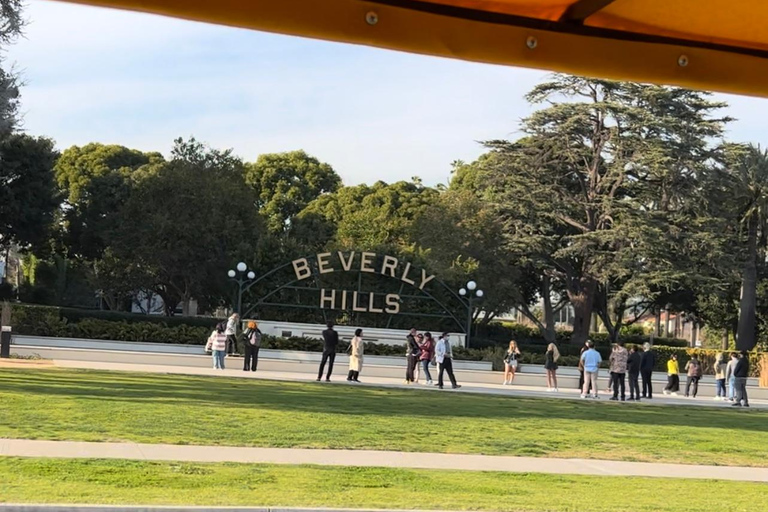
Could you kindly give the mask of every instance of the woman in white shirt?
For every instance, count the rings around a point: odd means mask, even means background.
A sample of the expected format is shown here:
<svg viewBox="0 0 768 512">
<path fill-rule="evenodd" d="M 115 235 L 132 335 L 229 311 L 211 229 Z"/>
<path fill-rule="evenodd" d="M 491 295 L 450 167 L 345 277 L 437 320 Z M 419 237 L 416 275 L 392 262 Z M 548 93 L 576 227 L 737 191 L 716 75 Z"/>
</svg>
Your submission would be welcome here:
<svg viewBox="0 0 768 512">
<path fill-rule="evenodd" d="M 351 382 L 355 382 L 359 383 L 359 376 L 362 369 L 364 356 L 364 343 L 362 337 L 363 329 L 356 329 L 355 334 L 350 343 L 349 351 L 351 352 L 349 360 L 349 372 L 347 380 Z"/>
</svg>

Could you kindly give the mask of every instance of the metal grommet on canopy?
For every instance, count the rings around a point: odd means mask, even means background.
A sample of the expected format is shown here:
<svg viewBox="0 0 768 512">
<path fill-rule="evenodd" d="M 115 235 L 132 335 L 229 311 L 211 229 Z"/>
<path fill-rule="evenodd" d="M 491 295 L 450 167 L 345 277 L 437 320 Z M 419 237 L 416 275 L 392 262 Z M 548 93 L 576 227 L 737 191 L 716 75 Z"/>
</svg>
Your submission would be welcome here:
<svg viewBox="0 0 768 512">
<path fill-rule="evenodd" d="M 538 46 L 538 42 L 537 38 L 533 36 L 529 36 L 526 41 L 526 44 L 529 49 L 534 49 Z"/>
<path fill-rule="evenodd" d="M 375 11 L 370 11 L 366 14 L 365 18 L 367 23 L 372 26 L 377 24 L 378 20 L 378 15 Z"/>
<path fill-rule="evenodd" d="M 685 67 L 688 65 L 689 61 L 688 56 L 683 54 L 679 56 L 678 61 L 678 65 L 681 67 Z"/>
</svg>

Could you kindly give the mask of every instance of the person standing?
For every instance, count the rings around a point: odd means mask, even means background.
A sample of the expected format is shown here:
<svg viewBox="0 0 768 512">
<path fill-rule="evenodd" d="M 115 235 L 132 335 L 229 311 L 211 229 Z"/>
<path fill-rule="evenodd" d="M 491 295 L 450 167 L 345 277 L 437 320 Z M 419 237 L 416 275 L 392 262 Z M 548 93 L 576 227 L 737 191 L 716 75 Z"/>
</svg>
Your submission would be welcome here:
<svg viewBox="0 0 768 512">
<path fill-rule="evenodd" d="M 417 332 L 415 328 L 411 328 L 409 333 L 406 338 L 406 371 L 405 384 L 410 384 L 415 381 L 414 372 L 418 359 L 420 351 L 416 340 Z"/>
<path fill-rule="evenodd" d="M 556 375 L 558 367 L 557 362 L 560 356 L 560 353 L 557 347 L 554 343 L 550 343 L 547 348 L 547 351 L 545 355 L 545 366 L 547 381 L 547 391 L 554 392 L 558 392 L 557 375 Z"/>
<path fill-rule="evenodd" d="M 421 350 L 420 348 L 424 341 L 424 335 L 420 333 L 416 337 L 416 344 L 419 348 L 416 357 L 416 361 L 414 367 L 414 374 L 413 383 L 418 384 L 420 381 L 420 367 L 421 369 L 420 360 Z"/>
<path fill-rule="evenodd" d="M 631 401 L 641 401 L 639 383 L 639 376 L 641 369 L 642 357 L 638 352 L 638 348 L 636 345 L 632 345 L 627 362 L 627 366 L 629 385 L 630 396 L 628 400 Z"/>
<path fill-rule="evenodd" d="M 730 360 L 727 365 L 726 370 L 726 380 L 728 384 L 728 399 L 733 402 L 735 399 L 735 386 L 736 382 L 735 377 L 733 372 L 736 365 L 738 361 L 738 354 L 734 352 L 730 354 Z"/>
<path fill-rule="evenodd" d="M 362 369 L 364 356 L 364 343 L 362 337 L 363 333 L 362 329 L 356 329 L 355 334 L 350 343 L 349 373 L 346 381 L 360 383 L 359 376 Z"/>
<path fill-rule="evenodd" d="M 735 364 L 733 372 L 735 379 L 735 402 L 731 405 L 737 407 L 743 406 L 749 407 L 747 391 L 746 387 L 749 374 L 749 360 L 747 351 L 741 351 Z"/>
<path fill-rule="evenodd" d="M 207 340 L 206 347 L 206 351 L 211 350 L 213 361 L 213 369 L 225 370 L 225 357 L 227 349 L 227 338 L 225 325 L 223 322 L 218 324 Z"/>
<path fill-rule="evenodd" d="M 453 389 L 459 389 L 461 386 L 457 384 L 452 367 L 452 347 L 450 341 L 449 333 L 443 333 L 439 339 L 436 348 L 436 358 L 439 369 L 438 387 L 443 390 L 443 375 L 444 371 L 447 372 Z"/>
<path fill-rule="evenodd" d="M 505 355 L 505 368 L 504 381 L 503 385 L 511 385 L 514 380 L 516 371 L 518 364 L 518 357 L 521 353 L 517 345 L 516 341 L 512 340 L 509 343 L 509 347 Z"/>
<path fill-rule="evenodd" d="M 324 344 L 321 362 L 318 373 L 317 382 L 321 381 L 326 363 L 328 363 L 328 370 L 325 381 L 330 382 L 334 364 L 338 342 L 339 340 L 338 333 L 334 330 L 334 326 L 333 322 L 327 322 L 327 329 L 322 332 Z"/>
<path fill-rule="evenodd" d="M 652 350 L 650 343 L 645 343 L 643 346 L 643 354 L 641 355 L 640 370 L 642 381 L 642 398 L 652 399 L 653 397 L 652 375 L 656 364 L 656 359 L 655 354 Z"/>
<path fill-rule="evenodd" d="M 672 394 L 673 396 L 677 396 L 679 389 L 679 365 L 677 360 L 677 356 L 673 354 L 670 358 L 667 363 L 668 383 L 664 390 L 664 394 L 667 395 Z"/>
<path fill-rule="evenodd" d="M 625 397 L 626 375 L 628 363 L 628 353 L 624 345 L 623 341 L 618 341 L 615 345 L 610 357 L 610 369 L 613 393 L 611 400 L 615 401 L 619 399 L 619 392 L 621 401 L 625 401 Z"/>
<path fill-rule="evenodd" d="M 258 328 L 258 324 L 254 321 L 249 321 L 247 327 L 243 334 L 244 356 L 244 364 L 243 371 L 257 371 L 258 355 L 260 348 L 262 333 Z"/>
<path fill-rule="evenodd" d="M 696 398 L 698 390 L 698 384 L 702 374 L 701 364 L 695 355 L 686 363 L 685 369 L 687 374 L 685 397 L 689 397 L 691 393 L 691 386 L 693 387 L 692 394 L 693 398 Z"/>
<path fill-rule="evenodd" d="M 582 353 L 581 360 L 583 362 L 584 372 L 584 382 L 581 394 L 581 398 L 586 398 L 591 387 L 592 394 L 592 398 L 597 399 L 598 397 L 598 389 L 597 382 L 599 367 L 602 361 L 602 358 L 600 353 L 594 349 L 594 344 L 591 340 L 587 342 L 587 350 Z"/>
<path fill-rule="evenodd" d="M 420 345 L 420 354 L 419 358 L 423 373 L 425 377 L 427 385 L 433 385 L 433 381 L 431 375 L 429 367 L 435 355 L 435 347 L 436 345 L 432 335 L 429 331 L 424 334 L 424 341 Z"/>
<path fill-rule="evenodd" d="M 589 348 L 586 341 L 584 345 L 580 350 L 578 367 L 579 371 L 579 384 L 578 388 L 580 392 L 583 388 L 585 383 L 585 377 L 584 362 L 582 356 Z M 591 386 L 587 391 L 588 394 L 591 389 Z"/>
<path fill-rule="evenodd" d="M 725 360 L 725 353 L 718 353 L 715 364 L 716 393 L 715 400 L 726 400 L 726 376 L 727 364 Z"/>
<path fill-rule="evenodd" d="M 227 352 L 231 355 L 237 354 L 237 333 L 239 317 L 239 313 L 233 313 L 229 318 L 227 322 L 225 332 L 227 339 Z"/>
</svg>

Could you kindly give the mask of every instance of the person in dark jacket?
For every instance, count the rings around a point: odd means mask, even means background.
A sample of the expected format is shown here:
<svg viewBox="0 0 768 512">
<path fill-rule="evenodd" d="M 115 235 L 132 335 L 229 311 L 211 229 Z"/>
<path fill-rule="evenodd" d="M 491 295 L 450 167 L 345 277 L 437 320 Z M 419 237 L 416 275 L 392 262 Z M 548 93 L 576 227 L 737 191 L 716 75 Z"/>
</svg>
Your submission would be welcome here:
<svg viewBox="0 0 768 512">
<path fill-rule="evenodd" d="M 643 347 L 643 352 L 641 356 L 640 368 L 640 372 L 642 380 L 642 398 L 652 399 L 653 390 L 652 385 L 652 375 L 656 362 L 655 354 L 651 349 L 651 345 L 647 342 Z"/>
<path fill-rule="evenodd" d="M 243 371 L 257 371 L 258 357 L 262 335 L 261 331 L 258 329 L 258 325 L 254 320 L 247 323 L 247 329 L 243 332 L 242 339 L 244 350 L 244 366 Z"/>
<path fill-rule="evenodd" d="M 334 364 L 338 342 L 339 340 L 338 333 L 333 329 L 334 325 L 332 322 L 328 322 L 327 329 L 323 331 L 324 346 L 321 363 L 318 374 L 317 381 L 321 381 L 326 363 L 328 363 L 328 371 L 326 377 L 326 382 L 330 382 Z"/>
<path fill-rule="evenodd" d="M 629 388 L 630 394 L 629 401 L 640 401 L 639 375 L 640 373 L 642 357 L 638 352 L 638 346 L 633 345 L 630 350 L 630 354 L 627 361 L 627 365 L 629 380 Z"/>
<path fill-rule="evenodd" d="M 415 328 L 411 328 L 409 333 L 406 338 L 406 364 L 407 362 L 405 383 L 410 384 L 415 381 L 414 374 L 420 355 L 420 349 L 416 339 L 417 330 Z"/>
<path fill-rule="evenodd" d="M 735 402 L 731 405 L 737 407 L 743 406 L 749 407 L 747 392 L 746 387 L 749 374 L 749 360 L 747 351 L 741 351 L 739 358 L 735 365 L 733 372 L 735 379 Z"/>
</svg>

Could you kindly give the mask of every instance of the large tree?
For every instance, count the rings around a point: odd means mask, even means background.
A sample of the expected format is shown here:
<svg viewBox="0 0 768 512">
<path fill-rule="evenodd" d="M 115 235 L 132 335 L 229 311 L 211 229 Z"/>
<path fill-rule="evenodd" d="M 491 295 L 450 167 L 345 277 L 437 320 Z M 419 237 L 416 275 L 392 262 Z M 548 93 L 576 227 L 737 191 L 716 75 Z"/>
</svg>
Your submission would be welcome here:
<svg viewBox="0 0 768 512">
<path fill-rule="evenodd" d="M 711 117 L 721 104 L 708 101 L 705 94 L 679 89 L 557 75 L 553 80 L 535 87 L 527 97 L 532 103 L 546 105 L 523 121 L 524 138 L 516 142 L 494 141 L 487 144 L 496 154 L 484 164 L 497 208 L 507 224 L 508 243 L 531 254 L 562 281 L 575 313 L 572 342 L 581 344 L 588 337 L 593 312 L 598 312 L 613 335 L 617 336 L 631 299 L 650 292 L 662 282 L 672 286 L 679 277 L 671 249 L 684 242 L 685 202 L 681 198 L 712 155 L 708 141 L 721 135 L 725 120 Z"/>
<path fill-rule="evenodd" d="M 228 300 L 231 289 L 226 277 L 227 271 L 237 261 L 248 258 L 252 253 L 261 233 L 258 213 L 244 178 L 243 163 L 229 152 L 211 149 L 193 139 L 188 141 L 178 139 L 174 148 L 171 160 L 139 179 L 119 215 L 119 225 L 115 230 L 110 244 L 115 257 L 131 267 L 132 276 L 140 271 L 144 280 L 143 286 L 161 295 L 168 315 L 181 303 L 184 314 L 188 314 L 190 302 L 194 298 L 209 304 Z"/>
<path fill-rule="evenodd" d="M 310 202 L 324 194 L 335 192 L 341 184 L 341 179 L 329 164 L 324 163 L 302 151 L 260 155 L 256 161 L 246 165 L 246 180 L 255 192 L 257 205 L 261 213 L 267 220 L 270 231 L 274 233 L 281 233 L 289 229 L 292 221 Z"/>
<path fill-rule="evenodd" d="M 58 197 L 53 172 L 53 168 L 57 155 L 52 140 L 45 138 L 38 138 L 23 134 L 14 134 L 0 140 L 0 249 L 6 249 L 12 244 L 26 248 L 41 249 L 47 241 L 58 203 Z"/>
</svg>

